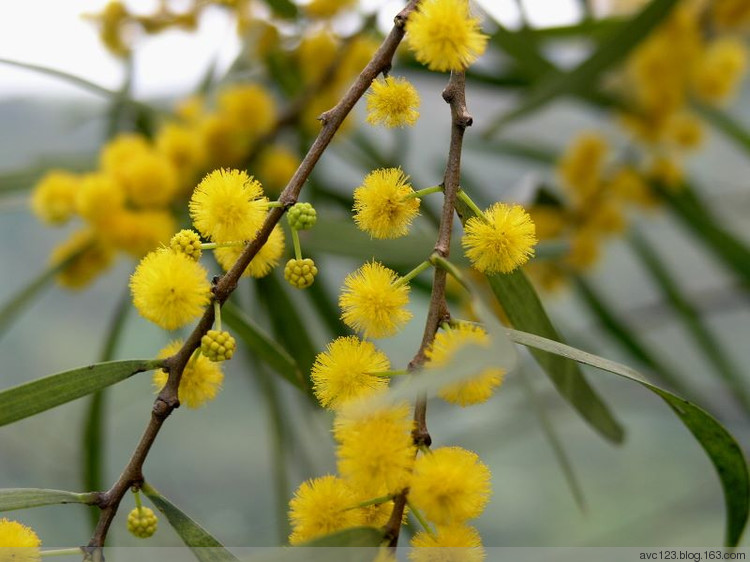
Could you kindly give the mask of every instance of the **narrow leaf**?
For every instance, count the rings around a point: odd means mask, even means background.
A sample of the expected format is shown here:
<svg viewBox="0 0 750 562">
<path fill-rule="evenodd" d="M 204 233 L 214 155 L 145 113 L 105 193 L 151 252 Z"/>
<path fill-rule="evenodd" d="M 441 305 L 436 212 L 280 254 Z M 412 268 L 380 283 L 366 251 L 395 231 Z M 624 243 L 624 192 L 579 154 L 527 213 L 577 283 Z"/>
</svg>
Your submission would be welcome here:
<svg viewBox="0 0 750 562">
<path fill-rule="evenodd" d="M 593 287 L 582 278 L 577 275 L 574 279 L 575 286 L 581 299 L 610 337 L 637 360 L 652 371 L 659 379 L 672 388 L 684 395 L 691 395 L 680 376 L 667 366 L 641 342 L 637 335 L 619 319 Z"/>
<path fill-rule="evenodd" d="M 0 392 L 0 426 L 6 425 L 76 399 L 124 380 L 137 373 L 154 369 L 160 366 L 161 360 L 126 360 L 100 363 L 44 377 Z"/>
<path fill-rule="evenodd" d="M 64 504 L 93 504 L 96 499 L 94 493 L 76 493 L 67 491 L 44 489 L 22 488 L 15 489 L 0 489 L 0 512 L 10 511 L 49 505 Z"/>
<path fill-rule="evenodd" d="M 665 19 L 679 0 L 652 0 L 639 13 L 628 22 L 615 29 L 609 39 L 603 40 L 591 56 L 570 72 L 556 73 L 536 87 L 526 96 L 520 106 L 494 120 L 483 133 L 484 138 L 491 138 L 505 125 L 542 107 L 558 97 L 576 94 L 593 89 L 602 73 L 611 68 L 624 59 L 649 33 Z"/>
<path fill-rule="evenodd" d="M 233 555 L 215 538 L 197 523 L 148 484 L 144 483 L 141 489 L 161 513 L 165 515 L 170 524 L 179 535 L 185 544 L 193 552 L 200 562 L 235 562 L 239 560 Z"/>
<path fill-rule="evenodd" d="M 524 332 L 508 329 L 506 334 L 517 343 L 574 360 L 615 374 L 638 383 L 655 393 L 663 399 L 691 432 L 709 457 L 716 469 L 723 489 L 726 504 L 727 518 L 725 545 L 729 547 L 737 546 L 748 519 L 750 507 L 750 479 L 747 466 L 742 452 L 734 437 L 716 420 L 709 414 L 697 406 L 678 396 L 651 383 L 642 375 L 629 367 L 546 338 Z"/>
<path fill-rule="evenodd" d="M 297 17 L 299 10 L 296 4 L 289 0 L 265 0 L 268 5 L 276 16 L 287 19 L 293 19 Z"/>
<path fill-rule="evenodd" d="M 595 430 L 612 442 L 619 443 L 624 440 L 624 430 L 601 398 L 586 380 L 576 363 L 538 350 L 533 350 L 532 354 L 559 392 Z M 548 316 L 535 290 L 522 271 L 519 269 L 512 273 L 504 275 L 497 274 L 487 276 L 493 294 L 502 307 L 513 326 L 557 341 L 561 339 Z M 475 214 L 460 199 L 457 203 L 457 210 L 463 222 Z"/>
<path fill-rule="evenodd" d="M 298 364 L 291 356 L 244 312 L 231 303 L 226 303 L 222 309 L 222 318 L 248 348 L 258 360 L 263 361 L 292 384 L 302 390 L 306 390 L 306 381 Z"/>
<path fill-rule="evenodd" d="M 672 308 L 682 320 L 687 330 L 708 361 L 713 364 L 715 371 L 724 381 L 735 398 L 748 413 L 750 413 L 750 397 L 745 388 L 745 383 L 741 374 L 732 363 L 727 352 L 703 321 L 697 309 L 683 293 L 679 285 L 668 270 L 660 257 L 644 236 L 635 231 L 630 236 L 632 247 Z"/>
<path fill-rule="evenodd" d="M 736 146 L 745 152 L 750 154 L 750 131 L 739 121 L 737 116 L 731 115 L 731 116 L 720 109 L 706 105 L 696 104 L 694 106 L 698 113 L 712 125 L 717 130 L 723 134 L 730 140 L 734 142 Z"/>
</svg>

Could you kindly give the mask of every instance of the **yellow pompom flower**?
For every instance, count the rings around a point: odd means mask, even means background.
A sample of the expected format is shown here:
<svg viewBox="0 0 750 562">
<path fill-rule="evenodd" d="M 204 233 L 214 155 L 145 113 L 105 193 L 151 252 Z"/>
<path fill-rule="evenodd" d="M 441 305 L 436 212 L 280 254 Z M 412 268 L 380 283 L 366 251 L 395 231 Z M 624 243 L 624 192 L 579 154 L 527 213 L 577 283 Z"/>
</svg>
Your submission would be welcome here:
<svg viewBox="0 0 750 562">
<path fill-rule="evenodd" d="M 339 302 L 342 312 L 342 320 L 353 329 L 363 333 L 364 337 L 382 338 L 395 334 L 413 315 L 405 308 L 408 303 L 409 293 L 408 284 L 397 284 L 399 277 L 394 271 L 377 262 L 366 263 L 366 264 L 346 277 Z"/>
<path fill-rule="evenodd" d="M 489 469 L 479 459 L 475 453 L 458 447 L 441 447 L 417 458 L 414 466 L 409 497 L 410 501 L 426 515 L 428 519 L 440 525 L 460 523 L 477 517 L 482 513 L 491 493 L 490 485 L 491 475 Z"/>
<path fill-rule="evenodd" d="M 210 300 L 210 284 L 207 279 L 207 272 L 199 263 L 182 253 L 177 253 L 169 249 L 161 248 L 145 256 L 138 265 L 130 280 L 130 287 L 135 307 L 143 317 L 168 330 L 174 330 L 198 318 Z"/>
<path fill-rule="evenodd" d="M 711 3 L 713 20 L 718 27 L 725 29 L 741 29 L 750 27 L 750 4 L 745 0 L 714 0 Z"/>
<path fill-rule="evenodd" d="M 599 259 L 601 252 L 601 240 L 597 232 L 589 228 L 581 228 L 572 235 L 570 243 L 570 249 L 565 258 L 566 265 L 575 271 L 582 272 L 592 267 Z"/>
<path fill-rule="evenodd" d="M 414 425 L 409 406 L 405 404 L 366 413 L 358 412 L 356 403 L 342 409 L 334 423 L 334 436 L 339 444 L 337 451 L 339 473 L 365 494 L 374 497 L 382 496 L 388 493 L 397 493 L 408 486 L 416 452 L 411 433 Z"/>
<path fill-rule="evenodd" d="M 418 61 L 427 65 L 430 70 L 439 71 L 463 71 L 485 52 L 488 36 L 480 31 L 480 19 L 471 16 L 467 0 L 426 0 L 419 5 L 418 10 L 411 14 L 406 25 L 406 42 Z"/>
<path fill-rule="evenodd" d="M 53 265 L 58 265 L 64 262 L 69 262 L 58 274 L 56 280 L 61 286 L 71 289 L 79 289 L 86 286 L 111 265 L 114 259 L 115 251 L 111 246 L 105 243 L 90 229 L 84 229 L 73 233 L 70 237 L 52 250 L 50 260 Z"/>
<path fill-rule="evenodd" d="M 261 184 L 243 171 L 219 169 L 208 174 L 195 189 L 189 204 L 190 214 L 196 228 L 203 236 L 219 243 L 248 240 L 252 240 L 265 218 L 268 208 L 268 200 L 264 197 Z"/>
<path fill-rule="evenodd" d="M 140 207 L 163 207 L 169 204 L 176 195 L 179 185 L 178 173 L 171 161 L 165 156 L 149 148 L 148 151 L 136 153 L 132 158 L 111 172 L 124 189 L 129 201 L 134 205 Z"/>
<path fill-rule="evenodd" d="M 585 201 L 595 194 L 599 187 L 606 157 L 609 150 L 606 140 L 599 133 L 584 133 L 577 136 L 565 151 L 558 165 L 558 171 L 562 180 L 563 186 L 577 201 Z"/>
<path fill-rule="evenodd" d="M 285 246 L 285 240 L 283 231 L 281 227 L 277 225 L 272 231 L 267 241 L 253 258 L 248 266 L 242 274 L 243 277 L 251 276 L 256 278 L 260 278 L 269 274 L 279 263 L 284 252 Z M 225 271 L 229 271 L 244 250 L 245 245 L 232 245 L 234 246 L 220 247 L 215 249 L 214 254 L 218 262 Z"/>
<path fill-rule="evenodd" d="M 219 114 L 243 133 L 256 138 L 270 131 L 276 121 L 277 110 L 275 101 L 268 91 L 259 85 L 254 84 L 232 86 L 221 92 L 218 97 Z"/>
<path fill-rule="evenodd" d="M 203 139 L 194 128 L 176 123 L 167 123 L 159 131 L 155 141 L 158 153 L 166 157 L 172 164 L 177 171 L 182 185 L 189 185 L 193 180 L 193 176 L 204 167 L 207 157 L 207 150 L 203 143 Z M 179 186 L 181 191 L 184 186 Z"/>
<path fill-rule="evenodd" d="M 106 227 L 112 215 L 125 207 L 125 195 L 122 188 L 111 176 L 101 173 L 93 173 L 83 176 L 76 197 L 76 208 L 79 215 L 92 225 L 98 227 Z"/>
<path fill-rule="evenodd" d="M 309 480 L 300 485 L 290 503 L 289 517 L 292 527 L 292 532 L 289 538 L 290 545 L 296 545 L 330 533 L 360 524 L 360 516 L 355 509 L 349 509 L 358 503 L 356 493 L 345 480 L 331 475 L 321 477 Z"/>
<path fill-rule="evenodd" d="M 327 350 L 317 355 L 311 374 L 315 395 L 324 407 L 334 410 L 355 399 L 369 395 L 386 387 L 388 383 L 386 378 L 377 376 L 376 373 L 388 371 L 391 367 L 387 356 L 376 348 L 372 343 L 359 340 L 356 336 L 340 337 L 327 345 Z"/>
<path fill-rule="evenodd" d="M 339 47 L 337 39 L 326 29 L 313 34 L 306 34 L 300 43 L 296 53 L 300 70 L 305 83 L 309 85 L 318 83 L 322 78 L 326 70 L 333 62 L 337 55 Z"/>
<path fill-rule="evenodd" d="M 530 207 L 528 210 L 529 215 L 535 226 L 535 234 L 539 240 L 547 240 L 556 238 L 560 236 L 566 228 L 567 220 L 565 210 L 561 207 L 540 204 Z"/>
<path fill-rule="evenodd" d="M 651 188 L 643 177 L 638 171 L 631 167 L 626 166 L 617 170 L 609 182 L 609 190 L 616 196 L 627 203 L 639 206 L 646 209 L 652 209 L 658 204 L 658 200 Z"/>
<path fill-rule="evenodd" d="M 107 173 L 115 173 L 138 155 L 150 151 L 150 146 L 146 138 L 140 135 L 131 133 L 124 133 L 117 136 L 112 140 L 102 149 L 99 159 L 101 169 Z"/>
<path fill-rule="evenodd" d="M 43 222 L 56 225 L 63 224 L 69 220 L 76 211 L 76 195 L 81 181 L 77 176 L 63 170 L 52 170 L 46 174 L 36 185 L 33 190 L 31 200 L 31 207 L 34 214 Z"/>
<path fill-rule="evenodd" d="M 382 79 L 377 79 L 372 82 L 371 91 L 366 97 L 366 105 L 368 113 L 366 120 L 371 125 L 382 124 L 389 128 L 411 126 L 415 124 L 419 116 L 420 97 L 415 87 L 407 80 L 403 78 L 396 79 L 392 75 Z"/>
<path fill-rule="evenodd" d="M 296 171 L 300 163 L 299 157 L 294 153 L 288 149 L 280 145 L 275 145 L 264 150 L 259 159 L 257 170 L 258 175 L 262 180 L 264 186 L 269 193 L 279 193 L 287 184 Z"/>
<path fill-rule="evenodd" d="M 484 212 L 484 217 L 472 217 L 466 223 L 462 243 L 467 256 L 478 271 L 489 274 L 500 273 L 509 273 L 527 262 L 534 254 L 534 247 L 537 242 L 535 234 L 535 226 L 530 217 L 521 206 L 496 203 Z"/>
<path fill-rule="evenodd" d="M 351 7 L 355 4 L 355 0 L 312 0 L 309 4 L 304 7 L 305 11 L 310 17 L 323 19 L 332 17 L 343 10 Z"/>
<path fill-rule="evenodd" d="M 485 552 L 482 547 L 481 538 L 477 530 L 470 526 L 462 524 L 455 524 L 447 526 L 438 526 L 436 533 L 432 534 L 422 531 L 418 532 L 411 540 L 411 545 L 416 548 L 412 549 L 409 554 L 410 559 L 415 562 L 482 562 L 485 558 Z M 440 550 L 432 550 L 441 546 Z"/>
<path fill-rule="evenodd" d="M 667 140 L 681 149 L 697 149 L 701 144 L 704 137 L 704 133 L 702 123 L 698 117 L 688 112 L 680 112 L 669 117 L 666 123 L 666 128 L 665 133 Z"/>
<path fill-rule="evenodd" d="M 172 214 L 165 210 L 141 210 L 137 211 L 125 209 L 112 213 L 107 222 L 99 227 L 102 238 L 116 248 L 125 252 L 136 258 L 140 258 L 161 245 L 167 244 L 176 229 L 176 223 Z"/>
<path fill-rule="evenodd" d="M 240 166 L 245 158 L 250 145 L 250 139 L 236 128 L 234 124 L 227 116 L 212 114 L 201 119 L 196 128 L 207 153 L 206 169 L 222 166 Z"/>
<path fill-rule="evenodd" d="M 34 531 L 30 528 L 16 521 L 10 520 L 4 518 L 0 520 L 0 561 L 5 562 L 36 562 L 41 559 L 40 552 L 41 541 Z"/>
<path fill-rule="evenodd" d="M 407 177 L 400 168 L 375 169 L 365 177 L 362 185 L 356 188 L 354 192 L 354 219 L 360 229 L 370 234 L 373 238 L 384 239 L 398 238 L 407 234 L 412 221 L 418 214 L 420 200 L 416 197 L 409 197 L 415 193 L 408 181 Z"/>
<path fill-rule="evenodd" d="M 477 344 L 487 347 L 489 343 L 489 337 L 481 328 L 465 324 L 461 324 L 455 328 L 437 333 L 433 342 L 426 352 L 427 360 L 427 367 L 440 367 L 449 363 L 457 351 L 466 344 Z M 440 390 L 439 395 L 445 400 L 463 407 L 484 402 L 490 398 L 494 389 L 502 383 L 505 371 L 499 368 L 487 368 L 472 378 L 451 384 Z"/>
<path fill-rule="evenodd" d="M 707 47 L 695 70 L 693 77 L 693 87 L 697 97 L 703 101 L 711 103 L 719 103 L 726 100 L 735 94 L 742 79 L 748 63 L 748 55 L 746 46 L 740 39 L 729 37 L 724 37 L 716 40 Z"/>
<path fill-rule="evenodd" d="M 178 400 L 190 408 L 197 408 L 214 399 L 221 387 L 224 377 L 219 363 L 212 361 L 201 353 L 195 353 L 188 362 L 183 372 L 178 389 Z M 163 359 L 170 357 L 180 350 L 183 344 L 179 339 L 170 343 L 160 351 L 157 357 Z M 158 369 L 153 376 L 153 384 L 157 393 L 165 386 L 169 374 L 163 369 Z"/>
</svg>

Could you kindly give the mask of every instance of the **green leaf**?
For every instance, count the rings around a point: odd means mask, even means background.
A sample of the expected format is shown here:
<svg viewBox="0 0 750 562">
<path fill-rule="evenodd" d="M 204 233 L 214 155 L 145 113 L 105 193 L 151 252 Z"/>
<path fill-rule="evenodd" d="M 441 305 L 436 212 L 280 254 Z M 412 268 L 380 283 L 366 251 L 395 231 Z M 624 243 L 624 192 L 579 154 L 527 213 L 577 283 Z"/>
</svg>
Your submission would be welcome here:
<svg viewBox="0 0 750 562">
<path fill-rule="evenodd" d="M 741 123 L 736 115 L 730 115 L 718 108 L 700 104 L 694 104 L 694 107 L 701 116 L 707 121 L 717 130 L 724 134 L 727 138 L 735 143 L 743 151 L 750 154 L 750 132 Z"/>
<path fill-rule="evenodd" d="M 0 392 L 0 426 L 6 425 L 76 399 L 124 380 L 137 373 L 152 370 L 160 366 L 162 360 L 125 360 L 104 363 L 100 363 L 52 375 L 17 386 Z"/>
<path fill-rule="evenodd" d="M 745 388 L 744 378 L 729 358 L 728 353 L 703 321 L 697 309 L 683 293 L 679 285 L 667 269 L 661 258 L 645 237 L 636 231 L 632 231 L 630 239 L 632 247 L 672 308 L 682 320 L 687 330 L 708 361 L 713 364 L 715 371 L 723 380 L 732 394 L 745 410 L 750 414 L 750 396 Z"/>
<path fill-rule="evenodd" d="M 747 466 L 742 451 L 733 436 L 716 420 L 709 414 L 697 406 L 678 396 L 647 381 L 644 376 L 627 366 L 533 334 L 507 329 L 507 335 L 517 343 L 560 356 L 607 371 L 636 382 L 655 393 L 663 399 L 691 432 L 709 457 L 716 469 L 723 489 L 727 512 L 727 521 L 725 537 L 725 545 L 729 547 L 737 546 L 748 519 L 750 507 L 750 480 Z"/>
<path fill-rule="evenodd" d="M 296 361 L 305 377 L 305 386 L 308 390 L 312 388 L 309 379 L 309 373 L 317 353 L 306 324 L 295 304 L 291 299 L 287 291 L 296 289 L 287 289 L 288 284 L 280 282 L 275 272 L 267 276 L 256 280 L 260 304 L 264 306 L 270 318 L 276 340 L 283 342 L 288 352 Z"/>
<path fill-rule="evenodd" d="M 373 562 L 380 551 L 380 547 L 385 541 L 384 530 L 370 527 L 355 527 L 333 533 L 271 554 L 254 556 L 248 562 L 332 562 L 336 561 L 357 562 Z"/>
<path fill-rule="evenodd" d="M 589 424 L 603 436 L 614 443 L 621 443 L 624 438 L 624 430 L 601 398 L 586 380 L 576 363 L 542 351 L 532 350 L 532 354 L 559 392 L 579 413 Z M 492 292 L 514 327 L 558 341 L 562 339 L 548 316 L 535 290 L 522 271 L 518 269 L 512 273 L 503 275 L 499 274 L 487 276 Z M 475 215 L 468 206 L 459 199 L 456 207 L 462 222 Z"/>
<path fill-rule="evenodd" d="M 216 539 L 191 518 L 169 501 L 150 485 L 145 482 L 141 489 L 161 513 L 165 515 L 170 524 L 179 535 L 183 541 L 193 552 L 200 562 L 235 562 L 239 560 L 233 555 Z"/>
<path fill-rule="evenodd" d="M 614 30 L 610 38 L 603 40 L 593 54 L 572 71 L 553 74 L 533 89 L 524 99 L 520 106 L 494 120 L 482 134 L 484 138 L 491 138 L 505 125 L 542 107 L 553 100 L 561 96 L 581 94 L 596 88 L 597 81 L 603 73 L 621 61 L 657 26 L 667 17 L 679 0 L 652 0 L 631 20 Z"/>
<path fill-rule="evenodd" d="M 303 390 L 306 390 L 306 381 L 299 366 L 291 356 L 244 312 L 228 301 L 222 308 L 222 319 L 235 333 L 254 355 L 258 359 L 264 362 L 293 385 Z"/>
<path fill-rule="evenodd" d="M 616 315 L 610 309 L 603 298 L 582 278 L 574 275 L 573 279 L 577 290 L 583 302 L 589 309 L 603 328 L 625 351 L 629 353 L 638 361 L 649 368 L 654 374 L 666 384 L 682 394 L 689 395 L 688 391 L 680 376 L 667 366 L 638 339 L 637 335 L 618 319 Z"/>
<path fill-rule="evenodd" d="M 660 194 L 676 217 L 688 228 L 697 239 L 704 243 L 716 258 L 723 262 L 725 266 L 739 277 L 746 289 L 750 287 L 750 250 L 747 246 L 719 224 L 716 219 L 709 213 L 708 208 L 699 198 L 693 186 L 686 184 L 677 194 L 665 189 L 659 189 Z"/>
<path fill-rule="evenodd" d="M 77 493 L 66 491 L 45 489 L 23 488 L 17 488 L 15 489 L 0 489 L 0 512 L 10 511 L 49 505 L 64 504 L 93 504 L 96 500 L 94 493 Z"/>
<path fill-rule="evenodd" d="M 297 17 L 299 12 L 297 5 L 290 0 L 265 0 L 275 16 L 287 19 L 293 19 Z"/>
</svg>

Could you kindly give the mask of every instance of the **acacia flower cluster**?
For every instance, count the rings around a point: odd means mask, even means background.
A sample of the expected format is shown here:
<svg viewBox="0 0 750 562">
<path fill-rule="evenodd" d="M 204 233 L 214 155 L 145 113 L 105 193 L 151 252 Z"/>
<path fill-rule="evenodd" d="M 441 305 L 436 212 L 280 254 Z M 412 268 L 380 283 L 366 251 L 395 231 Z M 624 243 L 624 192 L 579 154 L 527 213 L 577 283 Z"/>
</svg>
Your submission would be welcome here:
<svg viewBox="0 0 750 562">
<path fill-rule="evenodd" d="M 6 560 L 16 562 L 37 562 L 41 559 L 40 552 L 41 541 L 35 532 L 30 528 L 16 521 L 10 520 L 4 518 L 0 520 L 0 560 Z"/>
</svg>

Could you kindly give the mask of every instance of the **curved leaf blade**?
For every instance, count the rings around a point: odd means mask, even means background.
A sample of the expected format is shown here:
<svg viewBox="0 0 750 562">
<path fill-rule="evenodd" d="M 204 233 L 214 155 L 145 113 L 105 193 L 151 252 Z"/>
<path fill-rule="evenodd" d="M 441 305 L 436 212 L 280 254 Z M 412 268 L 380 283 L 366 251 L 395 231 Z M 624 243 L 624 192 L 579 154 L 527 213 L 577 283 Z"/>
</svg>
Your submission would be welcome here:
<svg viewBox="0 0 750 562">
<path fill-rule="evenodd" d="M 602 369 L 642 385 L 662 398 L 691 432 L 716 468 L 724 494 L 727 513 L 727 521 L 725 537 L 725 545 L 729 547 L 737 546 L 747 522 L 750 511 L 750 478 L 747 465 L 740 447 L 732 435 L 715 419 L 703 409 L 680 397 L 651 383 L 642 375 L 630 367 L 536 335 L 510 329 L 506 329 L 508 336 L 517 343 Z"/>
<path fill-rule="evenodd" d="M 195 555 L 200 562 L 238 562 L 237 558 L 233 555 L 215 538 L 191 518 L 169 501 L 150 485 L 145 482 L 141 489 L 161 513 L 165 515 L 170 524 Z"/>
<path fill-rule="evenodd" d="M 0 392 L 0 427 L 82 397 L 126 379 L 137 373 L 152 370 L 160 366 L 161 360 L 129 360 L 100 363 L 44 377 Z"/>
<path fill-rule="evenodd" d="M 613 443 L 621 443 L 624 438 L 624 430 L 603 400 L 589 384 L 576 363 L 541 350 L 532 349 L 531 353 L 550 379 L 558 391 L 596 431 Z M 535 290 L 522 271 L 518 269 L 510 274 L 496 274 L 487 276 L 492 292 L 514 327 L 557 341 L 561 338 L 548 316 Z M 473 211 L 459 199 L 456 206 L 462 222 L 475 215 Z"/>
<path fill-rule="evenodd" d="M 59 490 L 27 488 L 16 488 L 12 489 L 0 489 L 0 512 L 10 511 L 49 505 L 64 504 L 94 504 L 96 499 L 96 493 L 78 493 Z"/>
<path fill-rule="evenodd" d="M 275 371 L 284 377 L 288 382 L 304 391 L 307 389 L 305 379 L 299 366 L 289 353 L 274 340 L 247 315 L 241 310 L 231 303 L 225 303 L 222 309 L 222 318 L 227 325 L 231 327 L 237 335 L 254 354 L 258 359 L 264 362 Z"/>
</svg>

